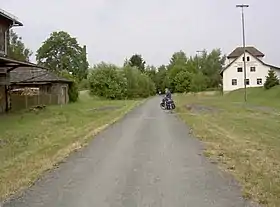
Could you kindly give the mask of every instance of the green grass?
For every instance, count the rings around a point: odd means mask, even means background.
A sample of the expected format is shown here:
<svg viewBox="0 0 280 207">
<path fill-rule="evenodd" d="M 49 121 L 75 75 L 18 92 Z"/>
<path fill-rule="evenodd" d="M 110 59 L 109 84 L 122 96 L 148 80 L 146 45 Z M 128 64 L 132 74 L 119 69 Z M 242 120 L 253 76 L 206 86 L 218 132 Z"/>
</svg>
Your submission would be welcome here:
<svg viewBox="0 0 280 207">
<path fill-rule="evenodd" d="M 266 91 L 261 88 L 248 88 L 248 101 L 246 104 L 242 103 L 244 91 L 240 90 L 232 92 L 223 96 L 215 95 L 210 96 L 202 95 L 179 95 L 175 96 L 175 101 L 177 102 L 179 115 L 186 123 L 192 127 L 194 134 L 206 144 L 206 148 L 205 155 L 217 160 L 221 168 L 233 174 L 243 187 L 243 193 L 246 198 L 250 198 L 266 206 L 273 207 L 280 207 L 280 120 L 279 116 L 280 112 L 280 104 L 279 100 L 280 92 L 280 87 L 276 87 Z"/>
<path fill-rule="evenodd" d="M 79 102 L 61 106 L 49 106 L 45 109 L 37 113 L 31 112 L 21 112 L 0 116 L 0 200 L 31 184 L 45 171 L 52 168 L 55 164 L 61 161 L 71 152 L 79 148 L 85 144 L 97 133 L 109 124 L 121 117 L 127 112 L 141 102 L 141 100 L 109 101 L 91 97 L 85 92 L 81 94 Z M 115 109 L 97 110 L 105 106 L 117 107 Z"/>
</svg>

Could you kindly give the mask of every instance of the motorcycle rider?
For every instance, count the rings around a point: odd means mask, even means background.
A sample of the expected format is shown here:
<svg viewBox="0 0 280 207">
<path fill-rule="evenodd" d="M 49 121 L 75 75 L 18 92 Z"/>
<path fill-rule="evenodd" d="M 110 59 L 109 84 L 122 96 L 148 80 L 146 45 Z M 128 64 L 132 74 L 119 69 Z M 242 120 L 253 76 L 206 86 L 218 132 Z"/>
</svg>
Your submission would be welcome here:
<svg viewBox="0 0 280 207">
<path fill-rule="evenodd" d="M 171 97 L 171 93 L 169 89 L 167 87 L 165 90 L 165 95 L 166 93 L 165 97 L 168 99 L 173 99 Z"/>
<path fill-rule="evenodd" d="M 167 87 L 165 90 L 165 95 L 162 101 L 162 103 L 164 103 L 165 107 L 167 102 L 169 100 L 171 100 L 171 93 L 169 89 Z"/>
</svg>

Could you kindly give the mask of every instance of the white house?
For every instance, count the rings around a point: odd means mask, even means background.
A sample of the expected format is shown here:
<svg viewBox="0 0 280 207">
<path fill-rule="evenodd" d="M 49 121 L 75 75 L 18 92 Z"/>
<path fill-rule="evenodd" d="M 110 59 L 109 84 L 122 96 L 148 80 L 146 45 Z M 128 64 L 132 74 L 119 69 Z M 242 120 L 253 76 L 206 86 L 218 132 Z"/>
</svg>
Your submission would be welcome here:
<svg viewBox="0 0 280 207">
<path fill-rule="evenodd" d="M 263 62 L 263 59 L 265 55 L 254 47 L 246 47 L 246 51 L 245 55 L 246 59 L 245 61 L 246 65 L 246 81 L 247 87 L 258 87 L 263 86 L 264 83 L 269 70 L 272 69 L 276 72 L 277 75 L 280 79 L 280 68 L 275 66 L 270 65 Z M 230 53 L 227 57 L 226 67 L 220 72 L 223 78 L 223 92 L 227 92 L 241 88 L 244 88 L 244 58 L 243 47 L 237 47 L 234 51 Z"/>
</svg>

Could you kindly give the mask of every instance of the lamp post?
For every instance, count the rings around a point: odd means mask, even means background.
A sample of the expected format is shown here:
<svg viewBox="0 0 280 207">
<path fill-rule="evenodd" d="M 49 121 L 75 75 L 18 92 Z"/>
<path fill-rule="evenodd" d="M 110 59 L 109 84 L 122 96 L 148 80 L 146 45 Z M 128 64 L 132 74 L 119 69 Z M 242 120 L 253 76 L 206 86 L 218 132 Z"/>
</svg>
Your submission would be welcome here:
<svg viewBox="0 0 280 207">
<path fill-rule="evenodd" d="M 246 82 L 246 54 L 245 37 L 245 33 L 244 16 L 244 8 L 248 8 L 249 6 L 250 5 L 240 4 L 235 6 L 238 8 L 241 8 L 241 14 L 242 22 L 242 26 L 243 42 L 243 50 L 244 66 L 244 100 L 246 103 L 247 99 L 247 94 L 246 87 L 247 89 Z"/>
</svg>

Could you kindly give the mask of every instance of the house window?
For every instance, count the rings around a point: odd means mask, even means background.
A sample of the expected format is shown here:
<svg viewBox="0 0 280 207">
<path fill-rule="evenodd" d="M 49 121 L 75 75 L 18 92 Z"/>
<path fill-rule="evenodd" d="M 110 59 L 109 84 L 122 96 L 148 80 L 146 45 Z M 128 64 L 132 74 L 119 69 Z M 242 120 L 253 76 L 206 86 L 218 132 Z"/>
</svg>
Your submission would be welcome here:
<svg viewBox="0 0 280 207">
<path fill-rule="evenodd" d="M 250 72 L 256 72 L 256 68 L 254 67 L 250 67 Z"/>
<path fill-rule="evenodd" d="M 237 85 L 237 79 L 232 79 L 232 85 Z"/>
<path fill-rule="evenodd" d="M 5 51 L 5 32 L 3 26 L 2 28 L 0 24 L 0 53 L 4 53 Z"/>
<path fill-rule="evenodd" d="M 246 85 L 250 85 L 250 83 L 249 79 L 246 79 Z"/>
<path fill-rule="evenodd" d="M 238 67 L 237 70 L 237 72 L 242 72 L 242 67 Z"/>
<path fill-rule="evenodd" d="M 250 61 L 250 57 L 248 55 L 247 57 L 247 61 Z"/>
<path fill-rule="evenodd" d="M 244 55 L 242 58 L 242 61 L 244 61 Z"/>
<path fill-rule="evenodd" d="M 262 85 L 262 80 L 263 79 L 259 78 L 257 80 L 257 85 Z"/>
</svg>

